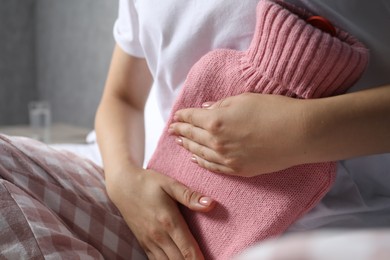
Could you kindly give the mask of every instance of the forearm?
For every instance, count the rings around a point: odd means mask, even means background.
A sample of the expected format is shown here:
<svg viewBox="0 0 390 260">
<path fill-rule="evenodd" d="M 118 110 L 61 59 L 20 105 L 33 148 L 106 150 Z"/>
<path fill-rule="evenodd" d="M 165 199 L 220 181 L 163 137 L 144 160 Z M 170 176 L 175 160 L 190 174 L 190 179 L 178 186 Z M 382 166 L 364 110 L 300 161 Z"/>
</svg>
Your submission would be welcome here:
<svg viewBox="0 0 390 260">
<path fill-rule="evenodd" d="M 105 170 L 111 172 L 120 172 L 122 171 L 121 167 L 130 167 L 128 166 L 142 167 L 144 151 L 144 124 L 143 113 L 131 107 L 122 100 L 116 99 L 112 97 L 102 101 L 97 112 L 95 126 L 97 134 L 97 138 L 103 161 Z"/>
<path fill-rule="evenodd" d="M 115 49 L 109 71 L 105 88 L 102 99 L 97 111 L 95 122 L 95 126 L 97 135 L 97 139 L 102 156 L 107 179 L 107 174 L 115 173 L 119 174 L 124 171 L 128 172 L 131 167 L 141 168 L 144 157 L 144 109 L 146 101 L 152 81 L 152 79 L 145 60 L 133 57 L 125 53 L 117 46 Z"/>
<path fill-rule="evenodd" d="M 390 152 L 390 85 L 372 89 L 323 99 L 307 100 L 305 106 L 307 118 L 306 119 L 304 148 L 302 153 L 304 162 L 309 162 L 332 161 L 346 159 L 359 156 Z"/>
</svg>

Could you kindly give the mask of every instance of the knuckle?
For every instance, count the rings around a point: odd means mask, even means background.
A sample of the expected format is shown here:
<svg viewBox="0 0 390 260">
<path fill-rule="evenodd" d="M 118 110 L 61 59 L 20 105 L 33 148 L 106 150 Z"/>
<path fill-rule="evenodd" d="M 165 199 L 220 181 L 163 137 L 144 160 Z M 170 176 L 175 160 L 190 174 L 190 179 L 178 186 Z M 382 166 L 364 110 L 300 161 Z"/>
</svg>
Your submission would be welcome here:
<svg viewBox="0 0 390 260">
<path fill-rule="evenodd" d="M 160 226 L 161 227 L 165 230 L 169 232 L 170 231 L 174 229 L 174 222 L 169 214 L 165 213 L 161 213 L 157 215 L 156 218 L 157 221 Z"/>
<path fill-rule="evenodd" d="M 183 191 L 183 199 L 185 204 L 186 202 L 186 205 L 190 205 L 192 201 L 193 200 L 197 197 L 197 193 L 194 191 L 188 188 L 185 188 Z"/>
<path fill-rule="evenodd" d="M 241 169 L 242 168 L 237 158 L 227 157 L 229 158 L 225 158 L 224 162 L 224 166 L 225 165 L 230 168 L 235 172 L 239 172 Z"/>
<path fill-rule="evenodd" d="M 213 172 L 218 172 L 216 173 L 220 172 L 218 168 L 215 164 L 207 162 L 204 162 L 203 167 Z"/>
<path fill-rule="evenodd" d="M 224 161 L 224 165 L 225 165 L 231 168 L 235 168 L 237 165 L 237 160 L 235 158 L 227 157 L 229 158 L 225 158 Z"/>
<path fill-rule="evenodd" d="M 184 130 L 184 132 L 185 136 L 186 136 L 190 139 L 192 140 L 194 135 L 193 131 L 193 127 L 191 125 L 187 125 Z"/>
<path fill-rule="evenodd" d="M 200 167 L 208 169 L 208 168 L 204 160 L 198 160 L 197 163 Z"/>
<path fill-rule="evenodd" d="M 163 251 L 159 250 L 154 250 L 152 253 L 152 258 L 148 260 L 169 260 L 169 259 L 165 253 Z"/>
<path fill-rule="evenodd" d="M 206 168 L 205 161 L 202 157 L 198 157 L 196 161 L 196 164 L 203 168 Z"/>
<path fill-rule="evenodd" d="M 206 148 L 204 147 L 199 147 L 198 150 L 199 156 L 204 159 L 207 159 L 207 155 Z"/>
<path fill-rule="evenodd" d="M 181 140 L 182 138 L 182 145 L 186 150 L 190 150 L 191 148 L 190 144 L 187 139 L 188 138 L 183 138 L 182 136 Z"/>
<path fill-rule="evenodd" d="M 223 126 L 223 122 L 218 116 L 217 118 L 210 120 L 207 127 L 207 130 L 211 132 L 209 133 L 215 134 L 219 134 L 221 131 Z"/>
<path fill-rule="evenodd" d="M 164 235 L 162 233 L 157 227 L 152 227 L 154 228 L 150 228 L 148 232 L 149 234 L 149 236 L 151 240 L 157 242 L 155 243 L 159 244 L 163 243 L 164 239 Z"/>
<path fill-rule="evenodd" d="M 220 139 L 214 138 L 211 143 L 211 148 L 215 151 L 220 154 L 224 154 L 225 152 L 226 151 L 224 141 L 223 143 Z"/>
<path fill-rule="evenodd" d="M 189 111 L 187 114 L 187 120 L 191 125 L 193 122 L 193 111 Z"/>
<path fill-rule="evenodd" d="M 177 180 L 175 179 L 170 179 L 169 178 L 168 183 L 170 187 L 171 185 L 172 189 L 182 189 L 180 188 L 184 185 Z"/>
<path fill-rule="evenodd" d="M 181 253 L 182 253 L 184 259 L 195 259 L 195 254 L 193 250 L 191 249 L 193 248 L 188 247 L 184 247 L 186 248 L 181 249 Z"/>
</svg>

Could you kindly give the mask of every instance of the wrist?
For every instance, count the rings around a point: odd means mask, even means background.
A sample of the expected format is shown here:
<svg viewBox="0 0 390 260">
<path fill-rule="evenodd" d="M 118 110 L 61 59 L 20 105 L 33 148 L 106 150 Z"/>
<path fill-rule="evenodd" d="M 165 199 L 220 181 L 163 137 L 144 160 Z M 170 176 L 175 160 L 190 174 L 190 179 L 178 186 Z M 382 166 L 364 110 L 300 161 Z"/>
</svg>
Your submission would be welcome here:
<svg viewBox="0 0 390 260">
<path fill-rule="evenodd" d="M 342 111 L 345 106 L 339 96 L 325 98 L 305 100 L 305 112 L 303 141 L 306 155 L 304 163 L 315 163 L 345 159 L 345 151 L 342 150 L 347 147 L 347 142 L 340 142 L 344 138 L 345 141 L 349 138 L 347 128 L 346 116 Z"/>
<path fill-rule="evenodd" d="M 316 161 L 315 153 L 313 155 L 313 144 L 314 132 L 318 130 L 313 128 L 314 120 L 315 116 L 313 110 L 313 106 L 317 105 L 310 99 L 298 99 L 296 103 L 295 109 L 294 113 L 296 122 L 295 123 L 296 129 L 291 129 L 293 133 L 296 133 L 293 139 L 295 143 L 292 145 L 293 149 L 291 156 L 291 158 L 294 158 L 291 166 L 303 164 L 312 163 Z"/>
<path fill-rule="evenodd" d="M 305 109 L 303 139 L 306 155 L 306 163 L 333 161 L 342 160 L 355 157 L 389 152 L 390 148 L 390 124 L 388 118 L 390 111 L 390 86 L 383 87 L 325 98 L 306 100 L 304 102 Z"/>
<path fill-rule="evenodd" d="M 121 165 L 114 168 L 106 168 L 104 169 L 106 189 L 107 193 L 110 198 L 117 206 L 121 202 L 123 197 L 123 193 L 132 192 L 130 191 L 134 189 L 131 187 L 137 187 L 144 176 L 143 172 L 144 170 L 143 168 L 139 167 L 129 164 L 125 165 Z"/>
</svg>

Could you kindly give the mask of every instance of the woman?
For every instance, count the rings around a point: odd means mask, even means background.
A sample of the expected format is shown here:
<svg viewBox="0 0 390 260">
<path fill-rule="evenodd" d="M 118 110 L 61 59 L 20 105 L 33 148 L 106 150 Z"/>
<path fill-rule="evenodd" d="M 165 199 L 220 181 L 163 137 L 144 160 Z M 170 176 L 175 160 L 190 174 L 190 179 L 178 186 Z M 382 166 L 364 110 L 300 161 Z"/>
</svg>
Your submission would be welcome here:
<svg viewBox="0 0 390 260">
<path fill-rule="evenodd" d="M 149 259 L 203 259 L 203 254 L 177 207 L 177 201 L 193 211 L 211 212 L 216 204 L 209 194 L 201 194 L 156 171 L 144 169 L 144 107 L 152 85 L 157 90 L 163 118 L 167 120 L 173 103 L 192 65 L 209 51 L 219 48 L 247 50 L 255 30 L 255 11 L 258 1 L 224 1 L 192 2 L 171 0 L 162 2 L 120 0 L 119 16 L 115 26 L 115 37 L 117 41 L 104 93 L 96 117 L 96 130 L 104 164 L 104 172 L 89 162 L 66 153 L 59 153 L 31 140 L 1 136 L 0 154 L 2 231 L 0 247 L 2 255 L 9 258 L 28 258 L 53 257 L 74 258 L 145 259 L 144 251 Z M 306 162 L 352 159 L 341 161 L 338 165 L 336 181 L 329 192 L 316 207 L 290 227 L 290 231 L 313 229 L 324 227 L 362 227 L 376 223 L 380 226 L 388 226 L 389 207 L 386 171 L 389 167 L 389 144 L 390 80 L 388 72 L 390 68 L 389 35 L 384 32 L 389 15 L 389 5 L 383 1 L 368 4 L 364 1 L 296 1 L 292 3 L 325 17 L 361 40 L 371 50 L 371 61 L 362 79 L 347 94 L 325 99 L 310 100 L 310 118 L 328 120 L 326 126 L 313 121 L 305 127 L 306 142 L 296 142 L 289 130 L 303 125 L 301 121 L 285 126 L 284 116 L 297 119 L 291 104 L 302 104 L 300 100 L 284 97 L 277 98 L 258 94 L 231 97 L 228 106 L 205 105 L 211 109 L 193 109 L 178 111 L 178 123 L 172 126 L 172 133 L 180 138 L 183 146 L 195 155 L 195 163 L 204 168 L 215 168 L 222 173 L 247 175 L 253 167 L 264 173 Z M 212 157 L 197 149 L 207 145 L 212 133 L 205 139 L 199 138 L 199 133 L 207 133 L 200 127 L 195 127 L 191 135 L 187 135 L 185 129 L 191 128 L 191 121 L 186 118 L 196 119 L 199 126 L 205 121 L 219 121 L 229 129 L 244 128 L 254 133 L 262 142 L 247 154 L 244 150 L 232 158 L 228 146 L 215 162 Z M 246 147 L 235 135 L 239 131 L 229 131 L 227 137 L 234 146 Z M 243 112 L 259 120 L 236 124 Z M 304 147 L 310 154 L 299 159 L 293 155 Z M 224 163 L 230 161 L 224 159 L 234 159 L 241 170 Z M 280 141 L 270 143 L 276 130 Z M 267 117 L 270 107 L 274 118 Z M 360 19 L 367 14 L 373 19 Z M 296 158 L 285 162 L 280 158 Z M 191 141 L 200 145 L 188 145 Z M 143 250 L 139 249 L 135 237 Z"/>
<path fill-rule="evenodd" d="M 152 7 L 149 1 L 121 1 L 119 17 L 115 27 L 117 45 L 106 91 L 98 113 L 96 127 L 105 165 L 108 193 L 121 212 L 150 258 L 165 258 L 174 259 L 188 255 L 199 257 L 200 252 L 176 208 L 172 202 L 176 200 L 194 210 L 206 211 L 213 207 L 212 198 L 188 190 L 157 172 L 142 169 L 143 155 L 143 130 L 143 107 L 153 78 L 153 86 L 157 88 L 162 116 L 167 119 L 171 106 L 191 66 L 208 51 L 219 48 L 243 50 L 249 46 L 255 23 L 254 11 L 258 1 L 248 1 L 244 3 L 216 2 L 204 4 L 196 3 L 191 4 L 172 1 Z M 330 102 L 313 101 L 313 118 L 329 118 L 330 131 L 313 122 L 306 130 L 313 134 L 308 150 L 310 155 L 305 157 L 306 162 L 338 160 L 389 151 L 388 133 L 389 85 L 363 92 L 357 90 L 385 85 L 389 83 L 384 67 L 389 67 L 389 48 L 375 44 L 375 37 L 386 38 L 379 32 L 368 32 L 371 25 L 365 24 L 353 8 L 354 3 L 346 2 L 340 5 L 335 2 L 314 1 L 309 2 L 293 1 L 298 5 L 325 16 L 362 39 L 373 54 L 367 74 L 351 89 L 355 93 L 326 99 Z M 205 131 L 201 126 L 223 114 L 231 116 L 220 118 L 229 130 L 237 128 L 237 118 L 242 118 L 243 111 L 257 115 L 271 106 L 273 112 L 289 110 L 288 102 L 275 100 L 265 96 L 258 95 L 245 98 L 232 98 L 229 107 L 205 110 L 199 109 L 179 111 L 178 116 L 181 123 L 173 125 L 173 132 L 181 138 L 183 144 L 195 157 L 196 162 L 201 166 L 216 171 L 235 174 L 234 168 L 222 164 L 223 154 L 215 161 L 207 161 L 203 157 L 214 158 L 200 152 L 214 136 L 210 133 L 202 141 Z M 387 178 L 380 172 L 387 168 L 387 159 L 381 158 L 380 169 L 377 174 L 367 174 L 363 177 L 356 172 L 362 162 L 367 168 L 382 156 L 358 159 L 339 163 L 337 182 L 329 194 L 317 208 L 293 226 L 291 230 L 301 229 L 308 224 L 310 229 L 322 226 L 360 226 L 367 222 L 362 217 L 367 210 L 362 206 L 369 197 L 352 206 L 339 194 L 346 193 L 355 198 L 362 192 L 361 178 Z M 283 116 L 272 122 L 262 121 L 263 129 L 241 122 L 239 127 L 253 129 L 261 139 L 261 146 L 247 154 L 243 152 L 233 159 L 243 164 L 241 174 L 245 175 L 252 168 L 262 169 L 266 172 L 288 167 L 303 162 L 301 160 L 285 162 L 280 159 L 294 157 L 297 151 L 302 150 L 305 144 L 286 146 L 267 142 L 275 131 L 282 132 L 280 144 L 291 144 L 290 129 L 296 127 L 283 125 Z M 388 16 L 388 9 L 383 8 L 384 2 L 376 6 L 368 5 L 366 10 L 381 9 L 381 18 L 377 17 L 378 21 Z M 341 205 L 331 205 L 329 210 L 319 210 L 336 196 L 340 198 Z M 236 131 L 230 131 L 228 137 L 232 143 L 240 141 Z M 187 129 L 192 124 L 187 118 L 199 120 L 189 136 Z M 281 151 L 283 155 L 275 157 L 266 157 Z M 251 116 L 264 121 L 268 117 Z M 380 51 L 384 54 L 383 59 L 376 56 Z M 247 143 L 239 145 L 244 146 L 254 141 L 249 139 Z M 360 104 L 356 107 L 356 100 L 361 100 Z M 184 199 L 178 195 L 185 193 Z M 197 142 L 201 145 L 188 145 Z M 357 174 L 351 176 L 348 171 Z M 144 208 L 145 214 L 140 214 Z M 350 218 L 356 219 L 351 223 Z"/>
</svg>

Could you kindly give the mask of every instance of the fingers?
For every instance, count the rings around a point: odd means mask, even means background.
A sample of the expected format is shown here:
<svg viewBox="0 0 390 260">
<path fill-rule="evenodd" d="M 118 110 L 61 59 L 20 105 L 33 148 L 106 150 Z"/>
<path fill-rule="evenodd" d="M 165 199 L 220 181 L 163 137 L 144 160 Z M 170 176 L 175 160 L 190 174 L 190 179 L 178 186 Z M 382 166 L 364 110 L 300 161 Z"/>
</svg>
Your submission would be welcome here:
<svg viewBox="0 0 390 260">
<path fill-rule="evenodd" d="M 164 260 L 175 259 L 179 260 L 190 259 L 202 259 L 202 254 L 196 242 L 182 218 L 179 214 L 179 212 L 173 212 L 177 214 L 177 219 L 175 219 L 175 215 L 173 215 L 169 222 L 162 223 L 161 227 L 157 230 L 152 231 L 150 239 L 146 245 L 144 245 L 144 249 L 149 259 Z M 167 224 L 170 228 L 165 229 Z"/>
<path fill-rule="evenodd" d="M 199 108 L 186 108 L 188 109 L 183 109 L 176 112 L 174 116 L 174 121 L 179 122 L 184 122 L 200 128 L 206 129 L 210 111 L 211 110 Z"/>
<path fill-rule="evenodd" d="M 138 178 L 126 178 L 127 175 L 121 175 L 124 177 L 116 179 L 117 188 L 121 191 L 116 197 L 115 203 L 122 214 L 125 220 L 147 255 L 149 259 L 176 259 L 180 260 L 185 259 L 203 259 L 202 253 L 197 243 L 188 228 L 177 206 L 177 200 L 194 210 L 205 211 L 211 210 L 213 206 L 213 199 L 200 195 L 173 179 L 152 170 L 141 170 Z"/>
<path fill-rule="evenodd" d="M 172 180 L 169 185 L 165 185 L 164 189 L 170 197 L 187 207 L 194 211 L 207 212 L 214 208 L 216 202 L 211 198 L 193 190 L 186 186 L 175 180 Z"/>
<path fill-rule="evenodd" d="M 196 127 L 186 123 L 175 123 L 171 125 L 169 130 L 170 134 L 173 134 L 181 136 L 176 138 L 176 143 L 182 146 L 194 155 L 192 161 L 198 163 L 202 167 L 208 170 L 215 172 L 229 174 L 233 174 L 234 170 L 226 164 L 226 159 L 223 155 L 223 145 L 212 135 L 207 131 L 203 129 Z"/>
<path fill-rule="evenodd" d="M 192 158 L 190 159 L 195 163 L 196 163 L 203 168 L 216 173 L 222 173 L 231 175 L 235 175 L 236 171 L 222 164 L 217 163 L 207 160 L 203 159 L 203 158 L 198 156 L 194 154 Z"/>
<path fill-rule="evenodd" d="M 171 134 L 177 135 L 183 137 L 188 140 L 192 140 L 192 141 L 202 145 L 205 146 L 212 148 L 213 143 L 209 140 L 213 140 L 213 136 L 206 130 L 192 125 L 187 123 L 172 123 L 168 129 L 168 133 Z M 180 138 L 176 140 L 180 144 L 180 140 L 184 139 Z"/>
<path fill-rule="evenodd" d="M 170 234 L 172 238 L 174 243 L 176 244 L 180 251 L 184 259 L 190 259 L 203 260 L 204 258 L 199 247 L 197 242 L 191 233 L 186 223 L 182 217 L 181 216 L 178 220 L 178 221 L 180 228 L 176 229 L 171 233 Z"/>
<path fill-rule="evenodd" d="M 177 260 L 185 259 L 176 244 L 168 233 L 165 233 L 159 230 L 153 232 L 151 238 L 153 239 L 148 242 L 147 246 L 144 246 L 144 250 L 148 257 L 148 259 L 154 259 L 158 260 L 161 259 L 165 260 L 174 259 L 179 259 Z"/>
<path fill-rule="evenodd" d="M 163 229 L 168 237 L 163 236 L 162 233 L 160 239 L 158 236 L 154 236 L 154 242 L 157 242 L 157 245 L 163 248 L 164 252 L 168 257 L 168 259 L 189 259 L 194 260 L 203 259 L 203 256 L 197 242 L 191 233 L 185 221 L 177 207 L 170 209 L 169 217 L 165 217 L 159 220 Z"/>
<path fill-rule="evenodd" d="M 161 248 L 156 245 L 152 244 L 154 245 L 152 247 L 150 244 L 148 248 L 144 248 L 144 250 L 148 258 L 148 260 L 156 260 L 161 259 L 168 260 L 170 259 Z"/>
<path fill-rule="evenodd" d="M 196 241 L 192 235 L 188 227 L 177 206 L 176 200 L 193 209 L 203 211 L 207 211 L 211 209 L 213 201 L 209 199 L 204 200 L 200 194 L 192 191 L 182 184 L 166 176 L 160 175 L 156 177 L 160 180 L 161 187 L 164 192 L 161 197 L 164 205 L 163 209 L 156 210 L 152 213 L 153 219 L 149 225 L 145 227 L 143 232 L 147 234 L 146 239 L 143 239 L 144 242 L 143 247 L 147 254 L 149 259 L 174 259 L 181 260 L 189 259 L 193 260 L 198 259 L 203 259 L 202 253 Z"/>
<path fill-rule="evenodd" d="M 222 105 L 223 100 L 215 103 L 209 102 L 203 103 L 203 109 L 190 108 L 177 111 L 174 117 L 174 122 L 168 127 L 168 133 L 182 137 L 209 148 L 217 152 L 221 152 L 220 149 L 222 147 L 220 138 L 219 137 L 221 132 L 224 129 L 223 116 L 219 110 L 215 109 Z M 180 143 L 183 140 L 180 138 L 176 140 Z"/>
<path fill-rule="evenodd" d="M 183 137 L 177 137 L 176 142 L 180 145 L 182 145 L 185 149 L 198 156 L 208 161 L 220 164 L 222 164 L 224 159 L 219 153 L 212 149 L 208 147 L 203 145 L 199 142 L 195 140 L 194 142 L 190 139 Z"/>
<path fill-rule="evenodd" d="M 183 109 L 176 111 L 174 117 L 174 121 L 185 122 L 204 129 L 208 129 L 210 125 L 210 113 L 218 113 L 215 109 L 225 107 L 229 105 L 231 101 L 230 102 L 231 97 L 214 102 L 206 102 L 202 104 L 202 108 L 191 108 Z"/>
<path fill-rule="evenodd" d="M 160 224 L 169 234 L 173 242 L 177 247 L 184 259 L 203 259 L 203 256 L 199 247 L 195 239 L 192 235 L 185 221 L 177 207 L 170 209 L 170 217 L 163 217 L 159 219 Z M 215 201 L 209 197 L 205 196 L 198 192 L 192 190 L 179 182 L 175 180 L 171 179 L 163 187 L 164 191 L 172 198 L 190 209 L 202 212 L 206 212 L 212 210 L 215 205 Z M 175 260 L 179 258 L 171 258 Z"/>
<path fill-rule="evenodd" d="M 178 137 L 176 142 L 180 145 L 182 145 L 186 150 L 190 151 L 193 155 L 191 159 L 193 162 L 206 169 L 217 173 L 221 173 L 230 174 L 234 173 L 234 169 L 231 168 L 226 165 L 226 158 L 214 150 L 200 144 L 189 139 L 182 137 Z"/>
</svg>

